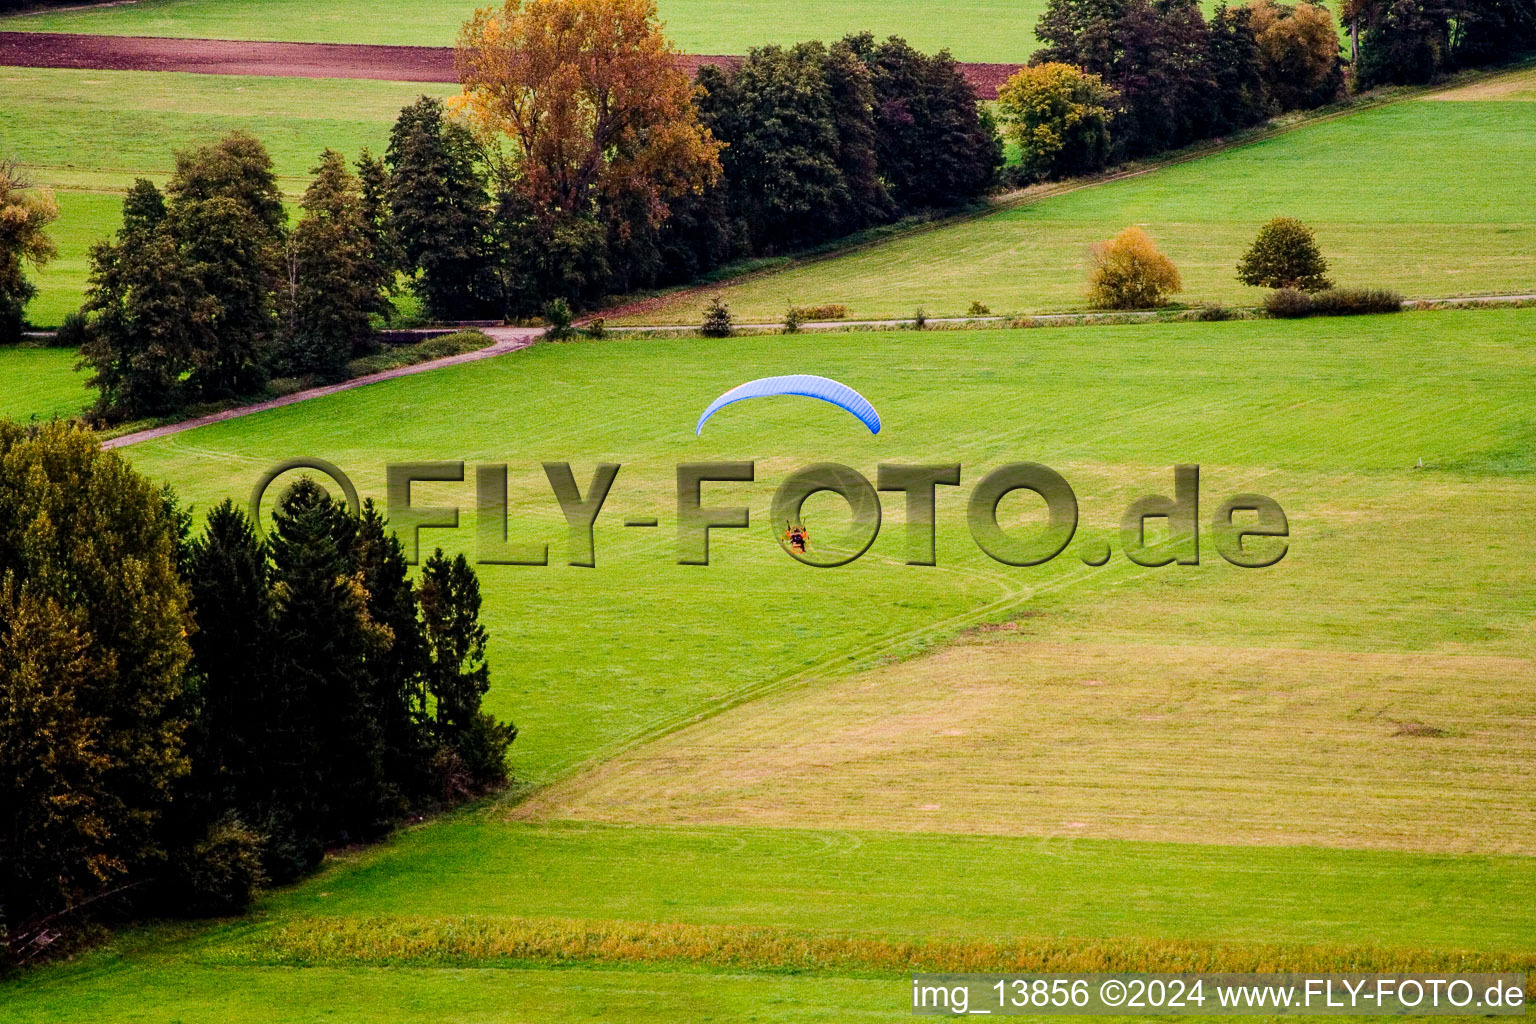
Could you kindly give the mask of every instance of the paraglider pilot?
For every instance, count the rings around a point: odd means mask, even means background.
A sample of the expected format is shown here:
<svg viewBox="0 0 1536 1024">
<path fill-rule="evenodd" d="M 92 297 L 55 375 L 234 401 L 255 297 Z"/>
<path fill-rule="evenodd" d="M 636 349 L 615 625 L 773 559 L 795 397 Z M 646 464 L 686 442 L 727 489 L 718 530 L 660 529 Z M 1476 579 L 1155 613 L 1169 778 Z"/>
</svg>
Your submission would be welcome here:
<svg viewBox="0 0 1536 1024">
<path fill-rule="evenodd" d="M 784 539 L 790 548 L 799 553 L 803 554 L 807 551 L 808 533 L 804 526 L 799 524 L 788 525 L 784 535 Z"/>
</svg>

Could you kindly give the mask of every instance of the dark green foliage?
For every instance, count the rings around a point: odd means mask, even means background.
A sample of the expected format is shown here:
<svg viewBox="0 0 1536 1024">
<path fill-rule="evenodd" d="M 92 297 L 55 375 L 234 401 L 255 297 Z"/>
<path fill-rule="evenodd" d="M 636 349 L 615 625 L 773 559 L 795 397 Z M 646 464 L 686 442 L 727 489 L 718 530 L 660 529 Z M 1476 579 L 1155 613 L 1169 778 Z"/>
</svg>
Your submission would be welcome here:
<svg viewBox="0 0 1536 1024">
<path fill-rule="evenodd" d="M 718 338 L 729 337 L 733 330 L 732 317 L 728 306 L 720 296 L 716 295 L 711 300 L 706 309 L 701 325 L 701 334 L 706 337 Z"/>
<path fill-rule="evenodd" d="M 1194 0 L 1051 0 L 1035 31 L 1049 45 L 1035 54 L 1031 63 L 1057 61 L 1076 65 L 1099 76 L 1120 95 L 1120 106 L 1111 128 L 1119 156 L 1135 158 L 1186 145 L 1201 138 L 1245 127 L 1262 119 L 1262 102 L 1258 94 L 1258 55 L 1251 27 L 1244 15 L 1220 8 L 1209 26 Z"/>
<path fill-rule="evenodd" d="M 738 69 L 728 75 L 711 66 L 700 75 L 702 120 L 726 146 L 721 155 L 731 215 L 745 227 L 747 249 L 756 253 L 774 253 L 810 244 L 864 226 L 869 197 L 857 202 L 839 159 L 841 148 L 839 113 L 857 139 L 867 144 L 873 133 L 870 109 L 863 108 L 863 125 L 858 125 L 858 87 L 868 93 L 868 75 L 859 76 L 846 60 L 838 63 L 843 106 L 836 108 L 827 48 L 819 43 L 804 43 L 791 47 L 770 46 L 751 50 Z"/>
<path fill-rule="evenodd" d="M 83 310 L 77 310 L 64 314 L 54 336 L 53 346 L 78 350 L 90 341 L 91 337 L 89 323 Z"/>
<path fill-rule="evenodd" d="M 358 523 L 318 485 L 305 476 L 284 495 L 273 515 L 275 530 L 270 541 L 275 603 L 275 674 L 292 697 L 287 703 L 286 727 L 292 740 L 280 746 L 294 762 L 275 779 L 275 794 L 293 816 L 298 829 L 322 842 L 352 841 L 380 834 L 387 815 L 387 792 L 384 779 L 382 730 L 372 707 L 367 667 L 388 648 L 388 639 L 368 614 L 368 596 L 348 561 Z"/>
<path fill-rule="evenodd" d="M 1211 85 L 1206 131 L 1213 135 L 1221 135 L 1253 125 L 1265 120 L 1266 102 L 1261 58 L 1251 22 L 1251 11 L 1247 6 L 1233 8 L 1222 2 L 1209 18 L 1207 56 Z"/>
<path fill-rule="evenodd" d="M 370 333 L 370 315 L 387 316 L 393 311 L 386 294 L 392 274 L 375 248 L 378 232 L 370 217 L 358 179 L 349 174 L 342 154 L 327 148 L 312 172 L 315 176 L 301 202 L 303 214 L 287 245 L 288 272 L 283 301 L 288 349 L 287 366 L 290 373 L 319 375 L 327 379 L 341 379 L 356 345 Z"/>
<path fill-rule="evenodd" d="M 90 384 L 99 390 L 98 414 L 110 418 L 164 413 L 186 402 L 248 393 L 266 381 L 277 325 L 273 296 L 281 274 L 285 215 L 268 154 L 256 138 L 237 131 L 212 145 L 179 153 L 166 200 L 149 181 L 137 180 L 125 200 L 123 225 L 114 243 L 98 242 L 90 251 L 91 275 L 85 310 L 90 318 L 89 337 L 81 349 L 83 363 L 95 371 Z"/>
<path fill-rule="evenodd" d="M 386 282 L 393 285 L 393 271 L 400 269 L 403 261 L 398 242 L 391 231 L 389 197 L 390 181 L 389 172 L 382 159 L 376 158 L 366 147 L 361 153 L 355 165 L 355 170 L 368 244 L 380 269 L 390 272 Z"/>
<path fill-rule="evenodd" d="M 1332 286 L 1327 276 L 1328 264 L 1318 248 L 1312 229 L 1295 218 L 1277 217 L 1262 227 L 1255 241 L 1239 262 L 1237 269 L 1237 280 L 1245 285 L 1282 289 L 1297 289 L 1307 292 L 1319 291 Z"/>
<path fill-rule="evenodd" d="M 1313 315 L 1357 315 L 1401 312 L 1403 306 L 1403 297 L 1400 293 L 1387 289 L 1365 288 L 1332 288 L 1311 295 L 1311 311 Z"/>
<path fill-rule="evenodd" d="M 165 851 L 157 828 L 177 780 L 187 769 L 179 714 L 191 624 L 185 588 L 175 572 L 175 525 L 167 519 L 163 495 L 115 453 L 103 452 L 91 433 L 59 422 L 28 429 L 0 420 L 0 802 L 8 819 L 0 830 L 0 915 L 12 924 L 70 905 L 164 862 Z"/>
<path fill-rule="evenodd" d="M 281 276 L 286 216 L 272 169 L 271 157 L 257 138 L 237 130 L 214 144 L 176 154 L 176 169 L 166 191 L 168 199 L 165 223 L 177 245 L 180 261 L 212 300 L 212 342 L 194 350 L 192 385 L 199 398 L 217 398 L 249 392 L 265 383 L 277 325 L 273 298 Z"/>
<path fill-rule="evenodd" d="M 507 312 L 515 316 L 538 315 L 549 301 L 560 298 L 575 306 L 595 301 L 605 292 L 611 280 L 608 230 L 593 211 L 574 215 L 563 211 L 535 208 L 519 188 L 504 189 L 497 204 L 496 228 L 502 294 Z"/>
<path fill-rule="evenodd" d="M 792 305 L 787 308 L 784 318 L 783 326 L 782 330 L 784 334 L 793 334 L 797 333 L 801 330 L 802 320 L 800 310 L 796 307 Z"/>
<path fill-rule="evenodd" d="M 481 599 L 478 579 L 462 553 L 451 560 L 439 549 L 422 566 L 420 589 L 421 617 L 427 655 L 425 682 L 438 740 L 455 751 L 477 783 L 482 786 L 506 780 L 505 754 L 517 731 L 510 724 L 502 725 L 481 711 L 481 701 L 489 686 L 489 668 L 485 661 L 486 632 L 479 622 Z"/>
<path fill-rule="evenodd" d="M 86 340 L 80 346 L 82 364 L 95 371 L 87 384 L 98 391 L 96 414 L 106 418 L 124 418 L 165 413 L 196 396 L 189 380 L 198 356 L 216 347 L 215 321 L 218 301 L 204 289 L 200 275 L 183 260 L 175 238 L 164 226 L 163 203 L 156 209 L 159 192 L 141 178 L 130 192 L 123 225 L 115 243 L 103 241 L 92 245 L 89 254 L 91 273 L 84 311 L 89 318 Z"/>
<path fill-rule="evenodd" d="M 1345 6 L 1343 20 L 1359 31 L 1359 57 L 1355 72 L 1356 87 L 1367 88 L 1383 84 L 1428 82 L 1441 72 L 1505 61 L 1536 47 L 1536 4 L 1529 0 L 1353 0 Z"/>
<path fill-rule="evenodd" d="M 384 807 L 391 816 L 400 817 L 421 800 L 427 787 L 426 766 L 431 747 L 425 728 L 427 650 L 419 614 L 418 594 L 410 579 L 404 548 L 370 498 L 363 504 L 351 550 L 351 562 L 366 596 L 367 613 L 373 624 L 387 634 L 386 644 L 374 648 L 366 663 L 367 698 L 380 731 L 385 785 Z"/>
<path fill-rule="evenodd" d="M 489 199 L 474 140 L 466 127 L 449 120 L 440 99 L 425 96 L 403 109 L 392 130 L 385 161 L 389 171 L 390 231 L 399 244 L 402 269 L 414 274 L 413 287 L 432 318 L 449 321 L 477 318 L 495 305 L 490 271 Z"/>
<path fill-rule="evenodd" d="M 202 536 L 192 541 L 186 574 L 197 630 L 191 638 L 200 709 L 195 738 L 193 764 L 196 788 L 207 795 L 212 806 L 235 809 L 249 821 L 264 817 L 274 783 L 268 777 L 271 749 L 288 727 L 282 720 L 287 704 L 273 663 L 275 618 L 265 547 L 244 512 L 227 500 L 210 511 Z"/>
<path fill-rule="evenodd" d="M 929 56 L 918 52 L 898 36 L 876 43 L 869 33 L 848 37 L 843 43 L 868 66 L 874 93 L 876 149 L 880 174 L 896 203 L 907 209 L 961 204 L 980 196 L 994 184 L 1003 161 L 1001 141 L 988 111 L 976 101 L 976 96 L 948 51 Z"/>
<path fill-rule="evenodd" d="M 1282 288 L 1271 292 L 1265 299 L 1264 304 L 1265 311 L 1272 317 L 1281 318 L 1300 318 L 1310 315 L 1312 311 L 1312 297 L 1306 292 L 1293 288 Z"/>
<path fill-rule="evenodd" d="M 572 325 L 573 321 L 572 313 L 569 303 L 563 298 L 557 298 L 549 301 L 543 308 L 542 317 L 546 325 L 545 337 L 552 341 L 564 341 L 575 337 L 576 332 Z"/>
<path fill-rule="evenodd" d="M 178 852 L 173 864 L 176 889 L 175 896 L 183 912 L 192 916 L 228 916 L 244 912 L 266 879 L 263 863 L 265 837 L 233 815 L 225 815 L 211 825 L 204 836 L 189 848 Z"/>
</svg>

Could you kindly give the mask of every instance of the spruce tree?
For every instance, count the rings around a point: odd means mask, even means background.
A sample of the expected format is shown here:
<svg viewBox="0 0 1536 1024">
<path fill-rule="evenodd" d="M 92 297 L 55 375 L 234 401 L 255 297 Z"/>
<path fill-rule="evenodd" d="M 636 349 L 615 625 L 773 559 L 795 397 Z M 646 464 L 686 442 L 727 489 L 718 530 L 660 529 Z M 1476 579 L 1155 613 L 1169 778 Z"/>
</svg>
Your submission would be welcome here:
<svg viewBox="0 0 1536 1024">
<path fill-rule="evenodd" d="M 203 792 L 217 809 L 236 809 L 250 822 L 267 818 L 273 784 L 265 771 L 287 726 L 278 718 L 286 713 L 286 695 L 278 688 L 281 680 L 275 673 L 274 607 L 265 546 L 245 513 L 227 499 L 209 513 L 203 535 L 192 542 L 186 573 L 197 630 L 191 638 L 200 709 L 193 762 L 194 774 Z"/>
<path fill-rule="evenodd" d="M 454 751 L 476 782 L 482 785 L 499 783 L 506 779 L 506 753 L 517 732 L 509 723 L 500 723 L 481 709 L 481 701 L 489 686 L 489 668 L 485 658 L 488 635 L 479 621 L 481 598 L 478 578 L 462 553 L 450 560 L 439 547 L 423 565 L 421 573 L 420 602 L 427 657 L 425 676 L 427 692 L 433 703 L 436 732 L 440 742 Z"/>
<path fill-rule="evenodd" d="M 315 176 L 300 204 L 304 214 L 288 241 L 288 279 L 283 302 L 290 372 L 315 373 L 334 380 L 343 376 L 355 343 L 370 333 L 370 314 L 386 315 L 392 310 L 385 295 L 389 278 L 378 261 L 374 246 L 375 229 L 369 220 L 358 180 L 348 171 L 342 154 L 327 148 L 312 172 Z"/>
<path fill-rule="evenodd" d="M 364 503 L 352 547 L 351 561 L 367 595 L 367 611 L 374 624 L 388 631 L 388 645 L 374 650 L 367 663 L 369 697 L 376 714 L 383 745 L 383 766 L 397 814 L 424 794 L 429 753 L 423 673 L 426 667 L 426 642 L 422 632 L 416 591 L 411 581 L 403 546 L 370 498 Z"/>
<path fill-rule="evenodd" d="M 276 670 L 289 699 L 286 708 L 294 758 L 285 788 L 299 834 L 319 844 L 365 838 L 379 834 L 386 822 L 389 797 L 384 778 L 382 736 L 367 682 L 368 660 L 387 645 L 384 634 L 368 615 L 368 596 L 347 557 L 356 532 L 356 521 L 318 485 L 305 476 L 285 494 L 274 514 L 275 530 L 270 541 L 276 596 Z"/>
<path fill-rule="evenodd" d="M 440 320 L 470 319 L 495 306 L 489 300 L 489 200 L 473 137 L 465 126 L 448 120 L 440 99 L 425 96 L 403 109 L 392 130 L 385 160 L 390 172 L 391 234 L 400 241 L 403 269 L 415 275 L 413 286 L 430 316 Z"/>
</svg>

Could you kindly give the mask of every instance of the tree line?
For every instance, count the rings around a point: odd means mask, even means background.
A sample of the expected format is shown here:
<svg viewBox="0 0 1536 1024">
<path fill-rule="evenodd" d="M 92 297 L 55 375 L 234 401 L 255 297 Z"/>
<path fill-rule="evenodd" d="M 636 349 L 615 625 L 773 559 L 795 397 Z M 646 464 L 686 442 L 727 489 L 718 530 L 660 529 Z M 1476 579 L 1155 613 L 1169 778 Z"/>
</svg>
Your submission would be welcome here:
<svg viewBox="0 0 1536 1024">
<path fill-rule="evenodd" d="M 1317 108 L 1343 97 L 1348 83 L 1358 90 L 1383 84 L 1425 82 L 1444 71 L 1499 62 L 1536 46 L 1536 0 L 1347 0 L 1341 10 L 1357 49 L 1351 82 L 1333 18 L 1322 4 L 1256 0 L 1237 7 L 1221 4 L 1207 18 L 1196 0 L 1050 0 L 1035 32 L 1045 44 L 1026 67 L 1000 89 L 999 110 L 1005 131 L 1021 150 L 1020 178 L 1027 182 L 1089 173 L 1120 161 L 1139 158 L 1251 127 L 1280 112 Z"/>
<path fill-rule="evenodd" d="M 169 491 L 157 489 L 85 429 L 64 423 L 25 427 L 0 419 L 0 845 L 0 958 L 25 959 L 59 930 L 71 911 L 110 893 L 136 914 L 218 914 L 242 911 L 258 884 L 289 881 L 315 868 L 327 846 L 376 839 L 408 815 L 459 802 L 507 780 L 506 753 L 516 731 L 480 709 L 490 679 L 478 579 L 465 559 L 435 552 L 412 580 L 402 546 L 371 503 L 354 512 L 305 477 L 282 495 L 268 540 L 244 512 L 227 502 L 211 510 L 200 534 Z"/>
</svg>

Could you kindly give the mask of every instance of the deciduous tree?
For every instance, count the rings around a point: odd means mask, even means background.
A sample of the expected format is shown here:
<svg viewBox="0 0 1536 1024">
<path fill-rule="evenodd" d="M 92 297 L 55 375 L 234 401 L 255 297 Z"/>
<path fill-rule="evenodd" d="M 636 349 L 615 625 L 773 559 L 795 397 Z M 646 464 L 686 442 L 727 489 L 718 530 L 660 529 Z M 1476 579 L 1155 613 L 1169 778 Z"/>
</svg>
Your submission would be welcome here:
<svg viewBox="0 0 1536 1024">
<path fill-rule="evenodd" d="M 455 101 L 479 126 L 509 141 L 523 186 L 536 203 L 576 215 L 591 210 L 598 194 L 637 193 L 648 200 L 655 223 L 665 218 L 665 200 L 703 187 L 719 176 L 718 145 L 699 122 L 688 77 L 677 67 L 676 54 L 660 29 L 653 0 L 509 0 L 499 9 L 479 10 L 461 29 L 454 59 L 464 91 Z"/>
<path fill-rule="evenodd" d="M 91 432 L 63 422 L 28 428 L 0 420 L 0 645 L 0 778 L 21 788 L 7 794 L 2 843 L 20 842 L 5 851 L 3 912 L 12 922 L 65 905 L 161 862 L 166 852 L 157 831 L 177 779 L 187 770 L 179 709 L 191 630 L 186 591 L 175 570 L 174 531 L 160 491 L 115 453 L 104 452 Z"/>
<path fill-rule="evenodd" d="M 1304 2 L 1292 6 L 1272 0 L 1254 0 L 1248 6 L 1260 56 L 1260 66 L 1267 100 L 1273 110 L 1309 109 L 1332 101 L 1342 89 L 1343 80 L 1337 29 L 1327 8 Z"/>
<path fill-rule="evenodd" d="M 1049 62 L 1021 69 L 999 89 L 999 110 L 1006 134 L 1020 146 L 1025 173 L 1038 180 L 1088 173 L 1106 165 L 1111 151 L 1110 125 L 1117 96 L 1099 77 L 1068 64 Z"/>
<path fill-rule="evenodd" d="M 50 193 L 33 189 L 11 162 L 0 161 L 0 344 L 11 344 L 19 340 L 24 325 L 23 312 L 25 305 L 36 294 L 36 287 L 24 276 L 27 264 L 38 270 L 52 259 L 57 250 L 44 229 L 58 216 L 57 206 Z"/>
<path fill-rule="evenodd" d="M 1312 229 L 1295 218 L 1277 217 L 1263 226 L 1252 245 L 1239 262 L 1237 269 L 1237 280 L 1246 285 L 1279 289 L 1286 288 L 1309 292 L 1321 291 L 1333 286 L 1327 275 L 1328 265 L 1318 246 Z"/>
</svg>

